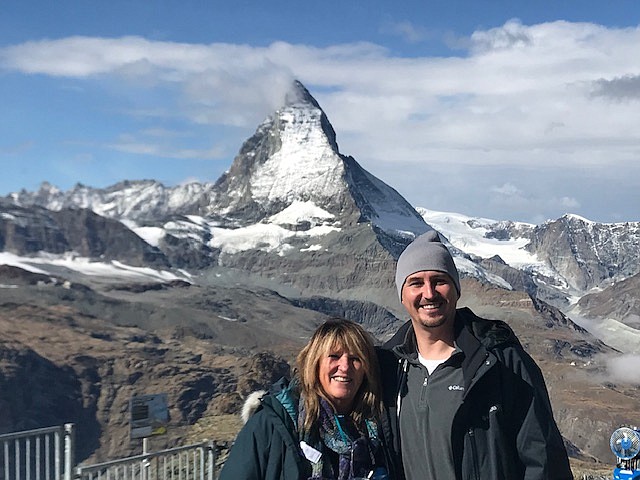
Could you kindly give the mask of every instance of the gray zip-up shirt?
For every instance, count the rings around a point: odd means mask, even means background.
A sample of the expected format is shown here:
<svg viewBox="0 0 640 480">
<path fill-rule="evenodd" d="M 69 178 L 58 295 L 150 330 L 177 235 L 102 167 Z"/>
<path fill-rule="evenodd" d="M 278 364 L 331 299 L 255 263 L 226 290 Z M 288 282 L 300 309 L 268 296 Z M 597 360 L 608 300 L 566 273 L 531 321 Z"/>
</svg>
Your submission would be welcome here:
<svg viewBox="0 0 640 480">
<path fill-rule="evenodd" d="M 399 418 L 402 444 L 402 463 L 408 479 L 440 479 L 455 478 L 455 472 L 451 442 L 451 431 L 454 416 L 461 403 L 464 391 L 464 380 L 461 365 L 464 355 L 460 349 L 456 348 L 451 357 L 441 364 L 430 375 L 427 370 L 417 359 L 415 354 L 409 355 L 403 354 L 403 349 L 398 347 L 397 352 L 400 357 L 407 360 L 407 395 L 400 399 L 401 405 Z"/>
</svg>

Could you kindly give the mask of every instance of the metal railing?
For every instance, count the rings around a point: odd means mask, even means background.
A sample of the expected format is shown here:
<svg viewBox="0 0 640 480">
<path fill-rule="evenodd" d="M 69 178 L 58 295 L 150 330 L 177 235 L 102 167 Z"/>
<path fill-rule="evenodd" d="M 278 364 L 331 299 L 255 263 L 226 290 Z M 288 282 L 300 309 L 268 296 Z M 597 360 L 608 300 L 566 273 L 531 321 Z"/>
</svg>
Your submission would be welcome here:
<svg viewBox="0 0 640 480">
<path fill-rule="evenodd" d="M 62 426 L 50 427 L 0 435 L 0 480 L 71 480 L 72 467 L 74 460 L 73 456 L 74 444 L 74 424 L 66 424 Z"/>
<path fill-rule="evenodd" d="M 210 441 L 148 453 L 92 465 L 75 465 L 74 451 L 75 447 L 74 424 L 37 429 L 0 435 L 0 480 L 216 480 L 218 472 L 217 464 L 219 448 L 229 448 L 228 442 L 219 443 Z"/>
<path fill-rule="evenodd" d="M 75 479 L 82 480 L 214 480 L 216 472 L 217 446 L 215 442 L 207 441 L 201 443 L 149 453 L 87 466 L 78 466 L 75 470 Z"/>
</svg>

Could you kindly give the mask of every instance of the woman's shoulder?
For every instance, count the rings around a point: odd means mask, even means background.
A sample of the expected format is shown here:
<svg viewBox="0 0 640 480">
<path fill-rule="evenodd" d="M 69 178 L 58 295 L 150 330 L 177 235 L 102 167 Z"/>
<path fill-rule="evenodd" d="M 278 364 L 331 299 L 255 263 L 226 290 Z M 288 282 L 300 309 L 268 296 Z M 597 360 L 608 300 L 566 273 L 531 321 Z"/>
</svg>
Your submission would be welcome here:
<svg viewBox="0 0 640 480">
<path fill-rule="evenodd" d="M 272 385 L 269 390 L 258 390 L 251 393 L 245 400 L 241 413 L 241 417 L 244 424 L 257 414 L 264 411 L 263 415 L 269 416 L 274 415 L 283 419 L 288 416 L 295 425 L 299 400 L 299 392 L 295 381 L 290 382 L 286 379 L 281 379 Z"/>
</svg>

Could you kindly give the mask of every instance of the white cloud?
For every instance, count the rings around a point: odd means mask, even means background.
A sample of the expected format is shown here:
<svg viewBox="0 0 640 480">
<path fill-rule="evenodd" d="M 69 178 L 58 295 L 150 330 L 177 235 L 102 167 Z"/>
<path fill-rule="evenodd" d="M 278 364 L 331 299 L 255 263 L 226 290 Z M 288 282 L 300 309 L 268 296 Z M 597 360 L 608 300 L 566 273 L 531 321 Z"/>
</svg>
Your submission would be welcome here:
<svg viewBox="0 0 640 480">
<path fill-rule="evenodd" d="M 512 20 L 501 27 L 472 34 L 470 54 L 467 58 L 393 58 L 386 50 L 369 44 L 338 45 L 322 49 L 277 42 L 267 47 L 222 44 L 200 45 L 150 41 L 136 36 L 116 39 L 78 37 L 29 43 L 3 48 L 0 58 L 6 68 L 55 76 L 81 77 L 114 75 L 137 79 L 154 78 L 156 82 L 177 86 L 182 92 L 184 113 L 199 122 L 250 126 L 255 119 L 249 112 L 269 112 L 277 107 L 290 80 L 297 76 L 309 87 L 317 86 L 322 93 L 317 94 L 333 113 L 332 120 L 337 123 L 354 118 L 354 110 L 361 113 L 358 127 L 345 122 L 346 131 L 358 128 L 361 135 L 369 135 L 372 129 L 386 130 L 418 147 L 449 149 L 447 161 L 467 162 L 469 151 L 515 151 L 525 148 L 557 149 L 578 146 L 582 142 L 601 146 L 604 137 L 613 142 L 622 136 L 612 134 L 624 125 L 627 135 L 633 135 L 626 121 L 637 116 L 635 106 L 605 103 L 602 91 L 611 91 L 613 85 L 635 85 L 626 75 L 640 70 L 640 58 L 635 54 L 640 38 L 638 30 L 609 30 L 595 25 L 560 22 L 528 26 Z M 507 161 L 493 155 L 493 163 Z"/>
<path fill-rule="evenodd" d="M 423 28 L 408 21 L 399 22 L 387 23 L 381 28 L 381 32 L 384 33 L 398 36 L 409 43 L 418 43 L 430 37 L 429 33 Z"/>
<path fill-rule="evenodd" d="M 161 158 L 186 159 L 217 159 L 222 158 L 225 153 L 224 149 L 215 146 L 209 149 L 204 150 L 200 149 L 178 149 L 166 146 L 160 143 L 140 141 L 132 137 L 129 136 L 120 138 L 116 143 L 106 145 L 106 147 L 117 151 L 145 155 L 150 155 Z"/>
<path fill-rule="evenodd" d="M 533 38 L 528 28 L 522 25 L 518 20 L 514 19 L 507 22 L 502 26 L 498 28 L 494 28 L 487 31 L 477 31 L 471 37 L 473 45 L 473 50 L 477 53 L 483 53 L 497 50 L 501 50 L 521 47 L 530 47 L 533 43 Z"/>
<path fill-rule="evenodd" d="M 522 193 L 520 189 L 514 185 L 509 183 L 506 183 L 500 186 L 496 186 L 491 189 L 494 193 L 508 197 L 521 197 Z"/>
<path fill-rule="evenodd" d="M 580 204 L 578 200 L 574 198 L 570 197 L 562 197 L 558 199 L 558 203 L 568 210 L 568 211 L 572 211 L 580 207 Z"/>
<path fill-rule="evenodd" d="M 607 365 L 609 375 L 612 382 L 621 382 L 636 385 L 640 385 L 640 355 L 621 355 L 621 356 L 609 359 Z"/>
</svg>

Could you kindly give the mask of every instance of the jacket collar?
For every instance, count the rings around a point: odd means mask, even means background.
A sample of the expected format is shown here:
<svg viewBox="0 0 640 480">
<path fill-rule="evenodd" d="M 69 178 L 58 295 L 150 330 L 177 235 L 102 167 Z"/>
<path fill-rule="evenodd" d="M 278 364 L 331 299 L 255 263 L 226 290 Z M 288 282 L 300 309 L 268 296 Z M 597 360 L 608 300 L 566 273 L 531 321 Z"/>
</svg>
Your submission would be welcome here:
<svg viewBox="0 0 640 480">
<path fill-rule="evenodd" d="M 504 322 L 496 320 L 488 320 L 478 317 L 468 308 L 456 309 L 456 316 L 454 322 L 456 344 L 464 354 L 462 365 L 463 374 L 467 391 L 476 373 L 483 367 L 489 367 L 496 359 L 489 352 L 500 345 L 515 344 L 519 343 L 510 327 Z M 410 319 L 399 328 L 395 335 L 382 347 L 387 350 L 391 350 L 397 357 L 412 361 L 417 358 L 417 346 L 415 333 Z"/>
<path fill-rule="evenodd" d="M 475 342 L 469 338 L 466 342 L 464 338 L 468 333 L 472 336 L 487 349 L 490 350 L 500 345 L 510 344 L 515 345 L 520 343 L 511 328 L 504 322 L 499 320 L 488 320 L 478 317 L 469 308 L 465 307 L 456 310 L 454 326 L 456 332 L 455 339 L 468 356 L 476 349 Z M 394 347 L 402 347 L 401 351 L 408 353 L 416 351 L 415 336 L 410 319 L 402 325 L 390 340 L 385 343 L 383 349 L 394 350 Z"/>
</svg>

